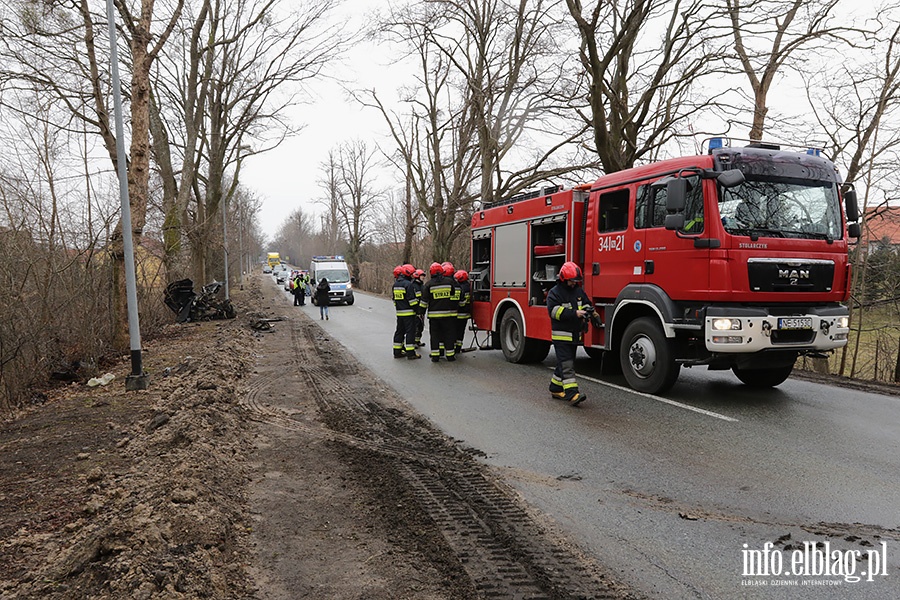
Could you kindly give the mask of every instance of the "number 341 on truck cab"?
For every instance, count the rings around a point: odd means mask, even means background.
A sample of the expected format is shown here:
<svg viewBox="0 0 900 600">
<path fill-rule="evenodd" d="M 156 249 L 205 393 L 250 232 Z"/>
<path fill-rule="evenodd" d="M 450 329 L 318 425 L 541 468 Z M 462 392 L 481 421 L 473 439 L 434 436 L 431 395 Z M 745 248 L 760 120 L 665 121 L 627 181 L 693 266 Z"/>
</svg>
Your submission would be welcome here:
<svg viewBox="0 0 900 600">
<path fill-rule="evenodd" d="M 632 389 L 658 394 L 675 385 L 681 366 L 732 371 L 746 386 L 775 387 L 787 379 L 798 356 L 825 357 L 848 342 L 849 312 L 843 303 L 848 298 L 851 278 L 848 256 L 849 239 L 859 237 L 857 200 L 852 185 L 842 183 L 835 166 L 816 149 L 789 151 L 762 142 L 736 148 L 723 138 L 712 138 L 707 154 L 666 160 L 602 176 L 596 182 L 562 190 L 551 188 L 495 202 L 474 213 L 471 230 L 473 318 L 476 328 L 491 331 L 491 344 L 513 362 L 542 361 L 551 347 L 551 327 L 545 299 L 563 262 L 572 260 L 584 271 L 584 289 L 595 305 L 602 327 L 591 326 L 584 336 L 584 348 L 592 358 L 602 358 L 605 373 L 621 370 Z"/>
</svg>

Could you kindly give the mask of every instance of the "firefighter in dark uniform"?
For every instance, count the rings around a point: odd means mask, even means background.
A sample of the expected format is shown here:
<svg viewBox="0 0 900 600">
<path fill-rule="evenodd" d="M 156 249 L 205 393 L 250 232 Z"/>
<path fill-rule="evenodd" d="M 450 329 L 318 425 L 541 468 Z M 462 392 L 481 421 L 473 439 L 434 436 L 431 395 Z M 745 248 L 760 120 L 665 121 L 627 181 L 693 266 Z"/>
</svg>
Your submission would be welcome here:
<svg viewBox="0 0 900 600">
<path fill-rule="evenodd" d="M 402 341 L 398 342 L 399 338 L 401 341 L 405 336 L 405 331 L 398 317 L 394 335 L 394 341 L 393 350 L 394 358 L 401 358 L 405 356 L 404 346 Z M 392 284 L 392 288 L 396 283 L 402 272 L 402 265 L 397 265 L 393 270 L 394 283 Z"/>
<path fill-rule="evenodd" d="M 406 350 L 403 349 L 403 340 L 406 336 L 406 332 L 398 317 L 397 322 L 397 326 L 394 330 L 394 358 L 403 358 L 406 354 Z M 397 280 L 403 271 L 403 265 L 397 265 L 394 269 L 394 282 L 391 286 L 391 291 L 397 283 Z M 394 294 L 392 290 L 390 294 Z M 400 339 L 399 343 L 396 341 Z"/>
<path fill-rule="evenodd" d="M 418 348 L 424 346 L 421 340 L 424 329 L 424 310 L 421 306 L 422 291 L 424 284 L 423 280 L 425 273 L 423 269 L 416 269 L 413 275 L 412 285 L 415 291 L 416 298 L 420 303 L 417 312 L 415 323 L 415 343 Z"/>
<path fill-rule="evenodd" d="M 421 355 L 416 352 L 415 337 L 415 323 L 419 301 L 415 294 L 415 290 L 412 284 L 412 277 L 415 271 L 414 265 L 405 264 L 400 267 L 400 273 L 395 282 L 392 290 L 397 320 L 397 327 L 394 335 L 393 344 L 394 358 L 401 358 L 405 356 L 411 360 L 420 359 Z"/>
<path fill-rule="evenodd" d="M 561 267 L 558 275 L 559 281 L 550 291 L 547 298 L 547 306 L 551 321 L 551 336 L 557 360 L 557 364 L 549 386 L 550 393 L 555 398 L 564 400 L 573 405 L 578 405 L 586 399 L 585 395 L 579 391 L 575 375 L 574 363 L 577 349 L 580 342 L 584 326 L 593 312 L 593 308 L 588 297 L 581 286 L 583 279 L 582 270 L 573 262 L 566 262 Z"/>
<path fill-rule="evenodd" d="M 465 270 L 459 270 L 454 274 L 454 278 L 458 283 L 460 290 L 460 297 L 458 309 L 455 348 L 456 355 L 461 355 L 466 329 L 471 313 L 471 287 L 468 274 Z"/>
<path fill-rule="evenodd" d="M 455 361 L 455 333 L 459 290 L 456 282 L 453 278 L 444 276 L 445 268 L 435 261 L 430 267 L 431 278 L 423 287 L 421 304 L 425 307 L 429 321 L 430 355 L 432 362 L 438 362 L 443 353 L 449 362 Z"/>
</svg>

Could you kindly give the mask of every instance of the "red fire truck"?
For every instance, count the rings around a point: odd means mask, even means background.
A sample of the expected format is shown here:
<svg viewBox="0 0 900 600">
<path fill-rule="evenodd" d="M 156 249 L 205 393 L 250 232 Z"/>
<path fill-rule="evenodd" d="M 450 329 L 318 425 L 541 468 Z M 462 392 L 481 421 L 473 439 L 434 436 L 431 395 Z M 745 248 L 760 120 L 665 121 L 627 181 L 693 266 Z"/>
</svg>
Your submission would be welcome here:
<svg viewBox="0 0 900 600">
<path fill-rule="evenodd" d="M 798 355 L 824 357 L 848 342 L 849 314 L 842 302 L 849 297 L 848 239 L 859 234 L 858 213 L 855 190 L 841 182 L 835 166 L 816 149 L 789 152 L 775 145 L 754 143 L 739 148 L 723 137 L 705 141 L 708 154 L 662 161 L 602 176 L 594 183 L 563 190 L 551 188 L 486 205 L 472 216 L 471 241 L 474 327 L 490 332 L 490 347 L 502 349 L 507 360 L 518 363 L 543 361 L 551 346 L 551 326 L 545 299 L 564 261 L 573 261 L 583 269 L 585 293 L 593 300 L 601 326 L 591 326 L 584 336 L 584 347 L 590 357 L 603 359 L 603 372 L 622 372 L 631 388 L 648 393 L 662 393 L 675 383 L 681 367 L 703 366 L 718 370 L 730 369 L 747 386 L 776 387 L 789 376 Z"/>
</svg>

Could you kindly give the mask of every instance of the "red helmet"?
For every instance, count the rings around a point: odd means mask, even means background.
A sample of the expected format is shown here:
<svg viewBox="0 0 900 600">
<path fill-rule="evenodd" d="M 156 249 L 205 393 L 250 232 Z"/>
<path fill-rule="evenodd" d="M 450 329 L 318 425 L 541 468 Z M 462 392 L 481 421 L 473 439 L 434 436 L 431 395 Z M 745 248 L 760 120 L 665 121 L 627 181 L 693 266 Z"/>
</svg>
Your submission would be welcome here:
<svg viewBox="0 0 900 600">
<path fill-rule="evenodd" d="M 467 272 L 464 270 L 458 270 L 454 275 L 455 279 L 459 282 L 466 282 L 469 280 L 469 276 Z"/>
<path fill-rule="evenodd" d="M 401 270 L 402 274 L 407 277 L 412 277 L 412 276 L 416 269 L 412 264 L 406 264 L 402 265 Z"/>
<path fill-rule="evenodd" d="M 402 271 L 402 266 L 398 265 L 393 270 L 393 276 L 396 278 L 400 276 Z"/>
<path fill-rule="evenodd" d="M 413 279 L 418 279 L 424 276 L 425 274 L 424 270 L 420 269 L 416 269 L 413 275 Z"/>
<path fill-rule="evenodd" d="M 441 264 L 434 261 L 430 266 L 429 273 L 433 276 L 443 273 L 443 268 Z"/>
<path fill-rule="evenodd" d="M 559 274 L 559 279 L 564 282 L 570 281 L 570 280 L 580 284 L 583 280 L 583 275 L 581 269 L 573 262 L 569 261 L 564 263 L 560 269 Z"/>
<path fill-rule="evenodd" d="M 455 269 L 453 265 L 448 261 L 441 264 L 443 274 L 446 276 L 453 276 Z"/>
</svg>

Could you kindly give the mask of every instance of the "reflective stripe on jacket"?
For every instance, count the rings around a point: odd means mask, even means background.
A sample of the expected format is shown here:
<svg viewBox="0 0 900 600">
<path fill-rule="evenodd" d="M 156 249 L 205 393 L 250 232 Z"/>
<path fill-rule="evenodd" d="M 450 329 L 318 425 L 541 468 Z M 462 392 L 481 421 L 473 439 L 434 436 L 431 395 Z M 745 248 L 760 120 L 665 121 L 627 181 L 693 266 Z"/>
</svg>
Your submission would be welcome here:
<svg viewBox="0 0 900 600">
<path fill-rule="evenodd" d="M 396 313 L 397 316 L 415 316 L 419 301 L 416 297 L 415 292 L 411 280 L 403 276 L 399 276 L 396 280 L 392 289 Z"/>
<path fill-rule="evenodd" d="M 576 311 L 590 305 L 590 300 L 580 286 L 571 289 L 565 282 L 558 282 L 550 291 L 547 298 L 548 311 L 551 319 L 551 340 L 554 341 L 575 343 L 580 341 L 582 332 L 582 319 L 578 317 Z"/>
<path fill-rule="evenodd" d="M 467 281 L 458 283 L 460 290 L 458 312 L 458 318 L 463 319 L 468 319 L 471 313 L 472 306 L 471 288 L 470 282 Z"/>
<path fill-rule="evenodd" d="M 456 318 L 458 313 L 459 295 L 458 283 L 452 278 L 439 274 L 431 278 L 423 287 L 421 304 L 428 314 L 428 318 Z"/>
</svg>

